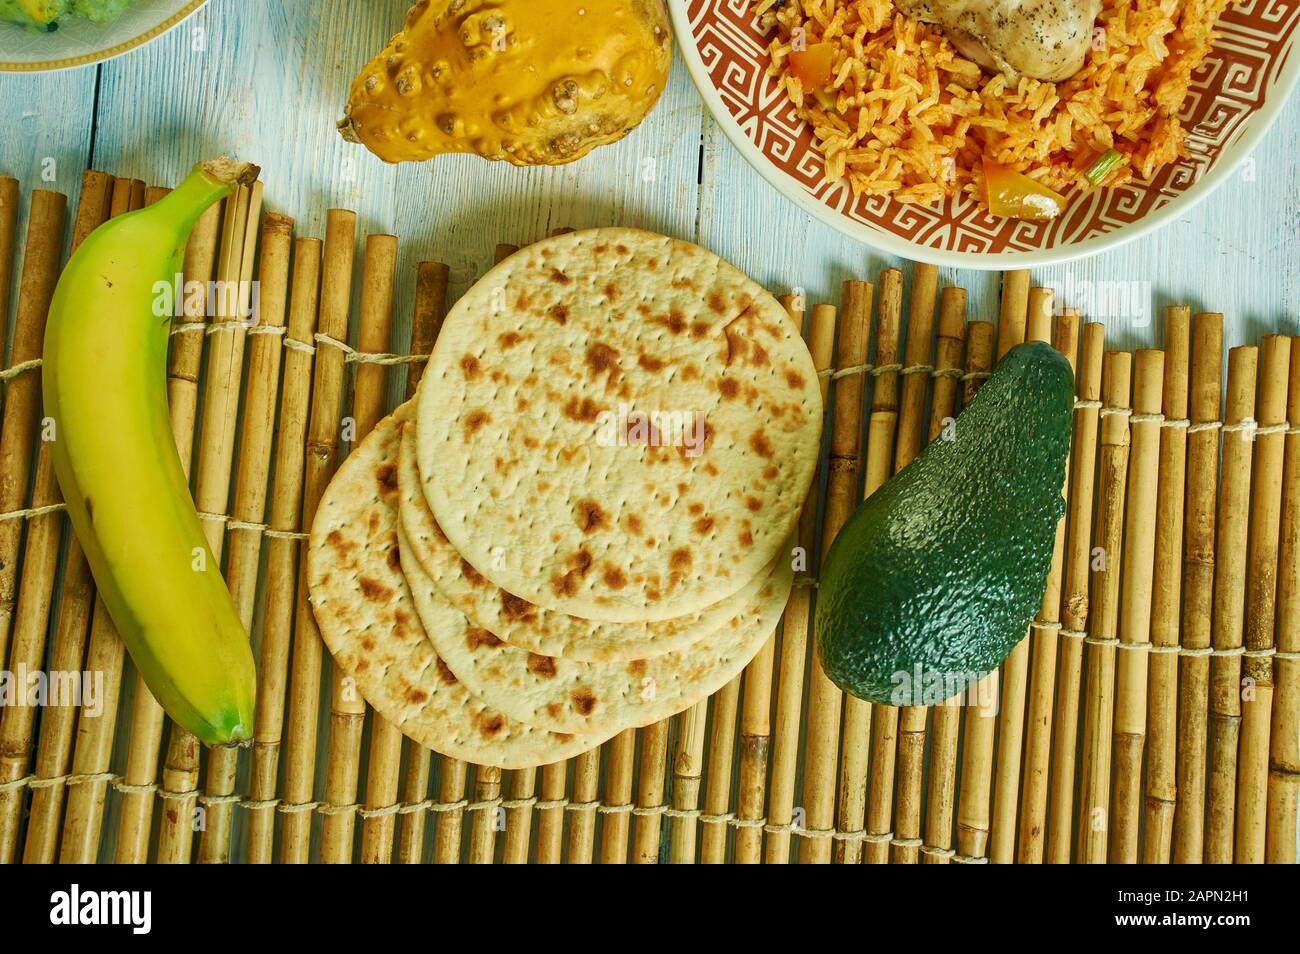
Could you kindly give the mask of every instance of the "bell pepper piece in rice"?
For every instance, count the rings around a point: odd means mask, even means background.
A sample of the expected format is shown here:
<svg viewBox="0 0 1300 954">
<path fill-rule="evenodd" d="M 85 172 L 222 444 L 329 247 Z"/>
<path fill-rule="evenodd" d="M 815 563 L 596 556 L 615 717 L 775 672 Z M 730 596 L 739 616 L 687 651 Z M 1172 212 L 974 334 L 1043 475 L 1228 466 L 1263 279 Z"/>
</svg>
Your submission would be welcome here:
<svg viewBox="0 0 1300 954">
<path fill-rule="evenodd" d="M 799 79 L 805 89 L 812 90 L 820 89 L 829 85 L 833 77 L 834 43 L 823 42 L 810 45 L 804 49 L 792 49 L 788 57 L 789 71 L 792 76 Z"/>
<path fill-rule="evenodd" d="M 990 213 L 998 216 L 1033 221 L 1043 221 L 1055 218 L 1063 211 L 1066 201 L 1063 196 L 1029 177 L 997 162 L 985 158 L 982 164 L 985 187 L 986 204 Z"/>
</svg>

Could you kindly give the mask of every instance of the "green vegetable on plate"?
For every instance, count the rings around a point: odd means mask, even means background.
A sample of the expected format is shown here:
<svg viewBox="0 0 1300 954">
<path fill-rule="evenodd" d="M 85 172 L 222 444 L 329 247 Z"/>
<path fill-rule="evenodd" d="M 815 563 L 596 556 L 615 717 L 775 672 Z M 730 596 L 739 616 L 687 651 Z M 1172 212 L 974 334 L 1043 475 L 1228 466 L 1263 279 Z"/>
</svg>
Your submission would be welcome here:
<svg viewBox="0 0 1300 954">
<path fill-rule="evenodd" d="M 106 23 L 116 19 L 130 2 L 130 0 L 0 0 L 0 20 L 10 21 L 43 32 L 50 32 L 57 29 L 60 20 L 66 17 L 80 17 L 96 23 Z"/>
<path fill-rule="evenodd" d="M 1118 166 L 1124 157 L 1118 150 L 1112 148 L 1101 154 L 1089 167 L 1084 173 L 1084 177 L 1094 187 L 1102 184 L 1114 168 Z"/>
</svg>

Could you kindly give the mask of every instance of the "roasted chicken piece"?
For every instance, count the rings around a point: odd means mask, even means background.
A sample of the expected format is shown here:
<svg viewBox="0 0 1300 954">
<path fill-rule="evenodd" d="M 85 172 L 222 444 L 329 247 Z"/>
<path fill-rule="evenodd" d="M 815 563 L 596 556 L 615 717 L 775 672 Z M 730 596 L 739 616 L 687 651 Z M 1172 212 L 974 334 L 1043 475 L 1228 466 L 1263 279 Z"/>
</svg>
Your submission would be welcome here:
<svg viewBox="0 0 1300 954">
<path fill-rule="evenodd" d="M 1101 10 L 1101 0 L 894 0 L 896 7 L 904 14 L 925 22 L 939 25 L 958 51 L 988 71 L 1004 73 L 1013 79 L 1022 75 L 1053 82 L 1065 80 L 1081 69 L 1091 42 L 1094 24 Z"/>
</svg>

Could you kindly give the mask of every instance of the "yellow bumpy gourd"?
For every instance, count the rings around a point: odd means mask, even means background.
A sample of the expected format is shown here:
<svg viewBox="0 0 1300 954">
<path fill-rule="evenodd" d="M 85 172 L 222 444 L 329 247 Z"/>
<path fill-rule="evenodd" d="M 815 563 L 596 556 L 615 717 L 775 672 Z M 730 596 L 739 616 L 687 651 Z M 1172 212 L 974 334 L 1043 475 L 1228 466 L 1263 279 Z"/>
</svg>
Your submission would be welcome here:
<svg viewBox="0 0 1300 954">
<path fill-rule="evenodd" d="M 556 165 L 579 159 L 594 148 L 621 139 L 647 115 L 664 88 L 671 59 L 670 29 L 663 0 L 422 0 L 408 12 L 405 28 L 355 79 L 340 130 L 346 139 L 361 143 L 387 162 L 421 161 L 443 153 L 470 153 L 519 165 Z"/>
</svg>

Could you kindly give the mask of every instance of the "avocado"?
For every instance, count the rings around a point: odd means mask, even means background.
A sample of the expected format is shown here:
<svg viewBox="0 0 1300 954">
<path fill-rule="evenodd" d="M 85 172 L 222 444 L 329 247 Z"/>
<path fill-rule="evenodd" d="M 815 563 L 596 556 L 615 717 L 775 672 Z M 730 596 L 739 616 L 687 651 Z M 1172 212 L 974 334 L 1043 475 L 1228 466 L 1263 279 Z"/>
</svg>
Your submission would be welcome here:
<svg viewBox="0 0 1300 954">
<path fill-rule="evenodd" d="M 818 655 L 826 675 L 845 692 L 870 702 L 894 705 L 932 705 L 973 685 L 980 676 L 996 668 L 1026 633 L 1026 627 L 1042 602 L 1058 524 L 1066 509 L 1062 493 L 1072 431 L 1073 373 L 1066 359 L 1046 343 L 1032 341 L 1009 350 L 966 409 L 918 457 L 870 496 L 840 529 L 825 560 L 818 583 L 816 615 Z"/>
</svg>

